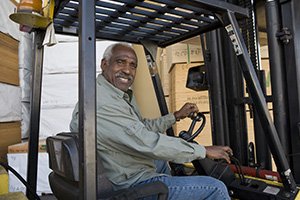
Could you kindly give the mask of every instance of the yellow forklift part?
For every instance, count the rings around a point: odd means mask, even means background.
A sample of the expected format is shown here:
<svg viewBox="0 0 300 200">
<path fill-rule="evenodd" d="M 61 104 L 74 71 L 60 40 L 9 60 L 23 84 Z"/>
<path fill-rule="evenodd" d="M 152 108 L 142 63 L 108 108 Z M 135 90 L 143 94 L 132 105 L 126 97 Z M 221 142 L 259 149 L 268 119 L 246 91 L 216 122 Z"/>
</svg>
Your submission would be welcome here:
<svg viewBox="0 0 300 200">
<path fill-rule="evenodd" d="M 17 7 L 17 11 L 29 11 L 38 12 L 38 13 L 42 11 L 42 1 L 40 0 L 21 0 Z"/>
<path fill-rule="evenodd" d="M 2 195 L 8 193 L 8 174 L 4 167 L 0 166 L 0 195 Z"/>
<path fill-rule="evenodd" d="M 193 164 L 190 162 L 188 163 L 184 163 L 184 165 L 183 163 L 184 167 L 190 168 L 194 168 Z"/>
<path fill-rule="evenodd" d="M 34 28 L 46 28 L 49 24 L 51 21 L 47 18 L 37 13 L 30 13 L 22 12 L 18 12 L 10 15 L 10 19 L 17 23 L 18 23 L 21 25 L 23 25 Z"/>
<path fill-rule="evenodd" d="M 300 194 L 299 191 L 295 199 L 296 200 L 300 200 Z M 300 189 L 300 188 L 299 187 L 299 189 Z"/>
<path fill-rule="evenodd" d="M 256 180 L 262 181 L 270 185 L 276 186 L 279 187 L 283 187 L 283 184 L 279 182 L 275 181 L 268 180 L 255 177 L 249 176 L 245 176 L 245 178 Z M 294 200 L 300 200 L 300 192 L 299 192 L 298 192 L 296 196 Z M 297 186 L 298 190 L 299 191 L 299 190 L 300 188 L 298 187 Z M 236 176 L 238 177 L 237 173 Z"/>
<path fill-rule="evenodd" d="M 0 200 L 28 200 L 28 198 L 22 193 L 24 192 L 10 192 L 12 193 L 3 194 L 5 195 L 0 195 Z"/>
<path fill-rule="evenodd" d="M 52 22 L 53 20 L 54 13 L 55 1 L 53 0 L 46 0 L 44 1 L 43 12 L 43 16 L 47 18 Z"/>
<path fill-rule="evenodd" d="M 250 176 L 246 176 L 245 174 L 245 178 L 256 180 L 262 181 L 270 185 L 276 186 L 283 187 L 283 184 L 277 181 L 275 181 L 264 179 L 259 178 Z M 238 174 L 235 175 L 238 177 Z"/>
<path fill-rule="evenodd" d="M 54 1 L 52 0 L 45 1 L 45 5 L 42 9 L 42 1 L 40 0 L 31 0 L 33 1 L 26 0 L 22 0 L 18 6 L 17 8 L 17 12 L 14 13 L 9 16 L 11 20 L 21 25 L 33 28 L 40 28 L 44 29 L 51 23 L 53 19 L 54 9 Z"/>
<path fill-rule="evenodd" d="M 256 177 L 250 176 L 245 175 L 245 178 L 259 181 L 262 181 L 269 185 L 279 187 L 284 187 L 282 183 L 277 181 L 269 180 Z M 194 167 L 192 163 L 185 163 L 182 165 L 187 168 L 194 169 Z M 294 200 L 300 200 L 300 194 L 298 191 L 298 194 L 296 196 Z M 235 173 L 235 175 L 238 179 L 239 177 L 239 175 Z M 299 187 L 298 189 L 300 189 Z"/>
</svg>

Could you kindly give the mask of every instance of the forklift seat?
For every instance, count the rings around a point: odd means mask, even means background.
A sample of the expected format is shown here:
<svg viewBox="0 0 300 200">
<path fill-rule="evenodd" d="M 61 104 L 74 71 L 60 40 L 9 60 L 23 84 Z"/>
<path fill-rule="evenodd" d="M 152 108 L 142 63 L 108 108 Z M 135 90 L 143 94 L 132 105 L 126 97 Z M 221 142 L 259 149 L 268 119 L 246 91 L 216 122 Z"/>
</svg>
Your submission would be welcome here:
<svg viewBox="0 0 300 200">
<path fill-rule="evenodd" d="M 51 136 L 46 139 L 47 146 L 47 150 L 49 157 L 49 167 L 53 170 L 49 175 L 49 181 L 52 192 L 58 200 L 73 200 L 80 199 L 79 180 L 79 156 L 78 152 L 79 148 L 78 137 L 78 133 L 60 133 L 55 136 Z M 104 175 L 103 166 L 99 159 L 97 159 L 97 181 L 98 185 L 97 192 L 98 199 L 104 200 L 115 199 L 137 199 L 153 195 L 157 195 L 159 200 L 167 199 L 168 195 L 168 189 L 164 183 L 158 181 L 153 183 L 146 184 L 126 189 L 115 191 L 113 191 L 112 184 Z"/>
</svg>

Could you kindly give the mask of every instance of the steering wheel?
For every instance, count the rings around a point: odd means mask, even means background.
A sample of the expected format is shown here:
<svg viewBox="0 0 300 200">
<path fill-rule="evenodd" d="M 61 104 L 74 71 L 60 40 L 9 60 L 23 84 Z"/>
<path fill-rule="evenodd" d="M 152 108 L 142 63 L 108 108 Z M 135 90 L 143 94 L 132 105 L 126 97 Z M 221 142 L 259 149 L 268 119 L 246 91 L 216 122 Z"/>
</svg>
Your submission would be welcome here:
<svg viewBox="0 0 300 200">
<path fill-rule="evenodd" d="M 203 129 L 205 125 L 206 121 L 205 115 L 203 113 L 199 112 L 198 114 L 191 118 L 192 120 L 192 122 L 188 130 L 189 131 L 182 131 L 179 133 L 179 137 L 189 142 L 192 142 L 200 133 Z M 197 122 L 200 122 L 201 120 L 202 122 L 198 129 L 193 133 L 193 131 Z"/>
</svg>

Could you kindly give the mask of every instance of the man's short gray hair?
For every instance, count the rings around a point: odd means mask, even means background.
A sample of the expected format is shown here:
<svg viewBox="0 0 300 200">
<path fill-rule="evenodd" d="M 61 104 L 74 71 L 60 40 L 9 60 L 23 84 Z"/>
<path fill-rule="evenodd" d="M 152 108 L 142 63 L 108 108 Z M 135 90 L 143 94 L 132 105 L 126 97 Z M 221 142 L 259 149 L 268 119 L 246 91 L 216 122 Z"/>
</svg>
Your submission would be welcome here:
<svg viewBox="0 0 300 200">
<path fill-rule="evenodd" d="M 132 46 L 128 43 L 122 42 L 118 43 L 115 43 L 108 46 L 105 50 L 103 54 L 103 59 L 104 59 L 108 61 L 110 61 L 111 58 L 113 53 L 113 49 L 118 46 L 122 46 L 127 47 L 133 50 Z"/>
</svg>

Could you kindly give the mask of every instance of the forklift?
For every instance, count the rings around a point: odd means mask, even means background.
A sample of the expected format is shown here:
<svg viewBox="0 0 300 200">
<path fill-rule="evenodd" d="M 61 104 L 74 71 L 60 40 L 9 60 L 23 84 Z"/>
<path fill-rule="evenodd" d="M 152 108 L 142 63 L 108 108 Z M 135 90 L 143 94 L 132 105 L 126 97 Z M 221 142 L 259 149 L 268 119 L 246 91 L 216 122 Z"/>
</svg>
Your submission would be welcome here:
<svg viewBox="0 0 300 200">
<path fill-rule="evenodd" d="M 78 187 L 79 199 L 97 199 L 96 180 L 96 157 L 95 76 L 95 40 L 100 39 L 126 42 L 143 45 L 148 65 L 161 113 L 164 116 L 168 111 L 155 61 L 157 47 L 163 48 L 181 41 L 200 35 L 206 69 L 211 110 L 213 145 L 229 145 L 233 150 L 236 162 L 235 174 L 231 181 L 225 182 L 233 199 L 300 199 L 297 188 L 300 181 L 300 131 L 299 127 L 300 117 L 299 73 L 300 29 L 300 15 L 296 14 L 300 4 L 299 0 L 269 0 L 265 1 L 239 0 L 189 0 L 151 0 L 147 1 L 119 0 L 114 1 L 108 0 L 48 0 L 50 7 L 46 16 L 34 6 L 30 10 L 30 5 L 38 5 L 29 1 L 21 2 L 11 19 L 20 24 L 22 28 L 34 34 L 34 47 L 35 55 L 32 82 L 31 114 L 27 181 L 31 188 L 36 188 L 41 91 L 43 56 L 43 42 L 49 24 L 53 25 L 56 33 L 70 35 L 79 35 L 79 106 L 78 161 Z M 265 76 L 260 66 L 258 32 L 265 31 L 268 37 L 272 92 L 272 96 L 266 96 L 264 89 Z M 219 165 L 217 161 L 208 161 L 203 163 L 192 163 L 196 170 L 214 176 L 227 173 L 232 178 L 232 171 L 226 166 L 222 165 L 216 174 L 204 170 Z M 250 107 L 255 120 L 255 146 L 248 143 L 246 123 L 246 104 Z M 272 172 L 271 153 L 277 168 L 277 176 L 280 182 L 275 183 L 257 175 L 264 169 L 264 175 Z M 263 7 L 266 12 L 266 27 L 257 26 L 256 10 Z M 266 103 L 271 102 L 273 106 L 273 120 Z M 254 169 L 255 174 L 251 176 L 245 176 L 246 172 Z M 244 87 L 244 80 L 249 96 L 245 98 Z M 166 133 L 170 136 L 176 136 L 170 128 Z M 27 191 L 28 199 L 34 199 L 33 195 Z"/>
</svg>

